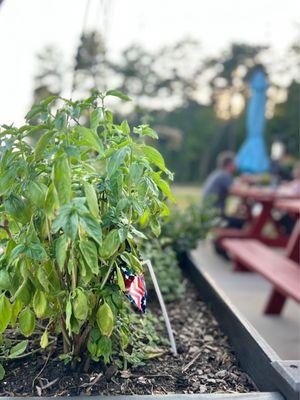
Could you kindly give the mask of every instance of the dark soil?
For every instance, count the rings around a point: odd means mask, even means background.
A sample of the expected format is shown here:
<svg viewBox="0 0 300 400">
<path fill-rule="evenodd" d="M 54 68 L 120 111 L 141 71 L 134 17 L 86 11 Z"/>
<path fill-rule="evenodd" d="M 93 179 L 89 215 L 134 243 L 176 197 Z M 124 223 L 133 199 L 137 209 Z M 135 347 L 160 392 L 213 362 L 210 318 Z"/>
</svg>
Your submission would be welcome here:
<svg viewBox="0 0 300 400">
<path fill-rule="evenodd" d="M 57 396 L 80 395 L 157 394 L 177 393 L 246 392 L 257 390 L 248 376 L 239 368 L 232 349 L 207 306 L 200 299 L 196 291 L 192 286 L 188 284 L 186 297 L 169 304 L 168 309 L 175 334 L 179 355 L 175 357 L 168 351 L 158 359 L 152 359 L 143 367 L 133 368 L 129 371 L 119 372 L 112 366 L 108 367 L 104 373 L 100 365 L 93 365 L 89 374 L 71 371 L 69 366 L 51 356 L 46 364 L 47 355 L 43 357 L 37 353 L 31 357 L 9 363 L 6 367 L 7 374 L 4 380 L 0 383 L 0 396 Z"/>
</svg>

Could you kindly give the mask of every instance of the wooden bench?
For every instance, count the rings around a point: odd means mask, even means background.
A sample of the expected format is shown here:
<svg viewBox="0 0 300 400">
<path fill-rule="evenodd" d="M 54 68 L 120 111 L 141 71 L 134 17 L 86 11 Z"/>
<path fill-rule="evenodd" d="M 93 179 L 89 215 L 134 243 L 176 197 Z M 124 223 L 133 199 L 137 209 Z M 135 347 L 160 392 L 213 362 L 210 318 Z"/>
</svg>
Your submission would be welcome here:
<svg viewBox="0 0 300 400">
<path fill-rule="evenodd" d="M 253 271 L 258 273 L 267 279 L 274 287 L 264 311 L 267 314 L 280 314 L 286 300 L 289 297 L 300 303 L 300 267 L 296 262 L 290 259 L 285 255 L 279 254 L 265 245 L 256 240 L 248 239 L 223 239 L 222 244 L 224 248 L 228 251 L 231 256 L 234 263 L 234 267 L 235 271 Z"/>
</svg>

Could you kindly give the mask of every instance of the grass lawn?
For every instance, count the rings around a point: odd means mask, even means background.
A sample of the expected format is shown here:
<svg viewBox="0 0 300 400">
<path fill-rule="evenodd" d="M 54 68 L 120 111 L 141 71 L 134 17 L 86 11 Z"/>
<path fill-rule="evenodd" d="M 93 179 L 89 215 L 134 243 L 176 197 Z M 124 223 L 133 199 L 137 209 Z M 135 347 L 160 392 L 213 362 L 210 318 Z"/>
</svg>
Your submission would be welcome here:
<svg viewBox="0 0 300 400">
<path fill-rule="evenodd" d="M 171 189 L 174 196 L 176 200 L 176 204 L 181 208 L 186 208 L 189 204 L 194 203 L 198 204 L 200 203 L 200 199 L 201 187 L 197 185 L 173 185 Z"/>
</svg>

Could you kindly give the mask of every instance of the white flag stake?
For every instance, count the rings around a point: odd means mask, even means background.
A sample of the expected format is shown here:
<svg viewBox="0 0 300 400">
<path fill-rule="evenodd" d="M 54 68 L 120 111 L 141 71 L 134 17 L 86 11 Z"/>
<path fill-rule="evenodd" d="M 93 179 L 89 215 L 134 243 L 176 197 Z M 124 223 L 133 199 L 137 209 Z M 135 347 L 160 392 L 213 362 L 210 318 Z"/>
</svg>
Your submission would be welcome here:
<svg viewBox="0 0 300 400">
<path fill-rule="evenodd" d="M 175 356 L 178 354 L 177 351 L 175 340 L 170 322 L 165 304 L 156 277 L 152 264 L 150 259 L 143 261 L 143 264 L 146 264 L 149 270 L 151 278 L 153 282 L 154 286 L 160 305 L 163 315 L 168 333 L 172 351 Z"/>
</svg>

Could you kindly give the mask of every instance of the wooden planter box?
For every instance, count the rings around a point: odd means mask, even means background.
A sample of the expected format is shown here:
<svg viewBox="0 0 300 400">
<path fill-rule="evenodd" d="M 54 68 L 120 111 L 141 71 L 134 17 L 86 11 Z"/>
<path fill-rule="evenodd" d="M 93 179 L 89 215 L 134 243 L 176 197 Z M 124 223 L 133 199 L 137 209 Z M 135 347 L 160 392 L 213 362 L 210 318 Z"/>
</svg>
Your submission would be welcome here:
<svg viewBox="0 0 300 400">
<path fill-rule="evenodd" d="M 260 397 L 265 391 L 265 395 L 275 396 L 275 393 L 280 394 L 285 400 L 300 400 L 300 361 L 281 360 L 275 351 L 271 348 L 254 328 L 239 312 L 218 287 L 211 277 L 202 271 L 194 264 L 189 254 L 180 254 L 180 264 L 185 274 L 193 283 L 198 289 L 202 299 L 209 305 L 223 332 L 227 335 L 234 350 L 237 358 L 244 371 L 251 377 L 256 385 L 263 392 L 254 394 L 259 399 L 265 397 Z"/>
<path fill-rule="evenodd" d="M 237 358 L 244 371 L 250 376 L 260 391 L 241 394 L 185 394 L 163 395 L 134 395 L 130 396 L 126 395 L 118 396 L 91 396 L 96 400 L 141 400 L 145 399 L 150 400 L 219 400 L 223 399 L 238 400 L 300 400 L 300 382 L 299 377 L 300 365 L 300 361 L 283 361 L 279 357 L 251 325 L 235 308 L 224 295 L 209 276 L 198 269 L 188 254 L 181 254 L 179 258 L 181 266 L 185 274 L 193 283 L 199 291 L 201 297 L 210 307 L 222 330 L 228 337 Z M 53 399 L 53 397 L 24 397 L 24 400 L 36 399 Z M 0 400 L 9 400 L 12 398 L 6 397 L 0 397 Z M 88 396 L 80 396 L 80 398 L 88 399 Z M 73 397 L 67 397 L 65 399 L 69 399 Z M 78 396 L 72 399 L 78 399 Z"/>
</svg>

